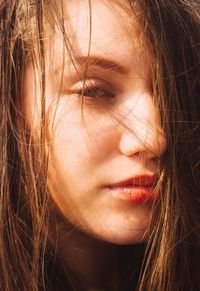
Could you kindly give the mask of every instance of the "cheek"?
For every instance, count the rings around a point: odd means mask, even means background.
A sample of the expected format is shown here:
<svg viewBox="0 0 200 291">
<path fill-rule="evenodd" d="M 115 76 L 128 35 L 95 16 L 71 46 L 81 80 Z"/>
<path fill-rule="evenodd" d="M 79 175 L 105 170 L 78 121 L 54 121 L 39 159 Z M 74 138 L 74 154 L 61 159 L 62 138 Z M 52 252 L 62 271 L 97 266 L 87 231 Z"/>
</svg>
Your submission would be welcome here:
<svg viewBox="0 0 200 291">
<path fill-rule="evenodd" d="M 49 162 L 49 188 L 55 202 L 63 212 L 70 216 L 68 209 L 77 208 L 77 203 L 87 200 L 94 191 L 96 184 L 101 183 L 98 177 L 102 176 L 101 169 L 108 159 L 115 146 L 115 141 L 114 137 L 115 133 L 114 129 L 110 130 L 106 130 L 107 127 L 104 120 L 104 127 L 102 122 L 94 121 L 93 114 L 89 114 L 88 110 L 84 110 L 84 119 L 81 113 L 81 108 L 68 100 L 70 102 L 63 98 L 57 105 L 55 115 L 55 110 L 49 110 L 48 119 L 48 140 Z"/>
<path fill-rule="evenodd" d="M 73 100 L 71 101 L 64 97 L 53 111 L 52 109 L 48 119 L 48 135 L 51 155 L 53 156 L 62 163 L 65 162 L 67 167 L 69 166 L 71 170 L 75 170 L 74 167 L 81 171 L 81 168 L 91 170 L 105 159 L 116 149 L 116 145 L 118 141 L 118 136 L 116 128 L 116 121 L 112 121 L 110 117 L 103 114 L 97 114 L 91 110 L 85 107 L 82 112 L 80 104 L 76 104 Z"/>
</svg>

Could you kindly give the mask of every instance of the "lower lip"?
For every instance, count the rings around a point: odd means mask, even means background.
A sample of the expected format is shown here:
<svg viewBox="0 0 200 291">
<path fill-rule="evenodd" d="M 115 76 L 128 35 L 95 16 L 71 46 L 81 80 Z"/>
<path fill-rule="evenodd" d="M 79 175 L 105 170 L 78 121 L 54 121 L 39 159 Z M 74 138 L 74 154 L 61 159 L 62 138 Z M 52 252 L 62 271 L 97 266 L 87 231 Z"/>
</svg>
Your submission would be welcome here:
<svg viewBox="0 0 200 291">
<path fill-rule="evenodd" d="M 136 204 L 152 203 L 154 202 L 157 195 L 156 196 L 156 191 L 154 187 L 140 187 L 135 186 L 131 187 L 109 187 L 108 189 L 112 191 L 113 196 L 118 199 L 121 200 L 131 203 Z"/>
</svg>

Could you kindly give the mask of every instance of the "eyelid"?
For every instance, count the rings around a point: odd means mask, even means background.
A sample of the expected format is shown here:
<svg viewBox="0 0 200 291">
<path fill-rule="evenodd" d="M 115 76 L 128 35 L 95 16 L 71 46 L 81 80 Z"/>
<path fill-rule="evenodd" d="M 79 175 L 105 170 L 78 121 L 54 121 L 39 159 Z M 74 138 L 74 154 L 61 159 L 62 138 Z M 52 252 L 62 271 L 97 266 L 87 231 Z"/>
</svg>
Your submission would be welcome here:
<svg viewBox="0 0 200 291">
<path fill-rule="evenodd" d="M 97 78 L 87 78 L 89 79 L 78 81 L 80 82 L 75 83 L 73 87 L 71 88 L 70 93 L 80 98 L 81 97 L 88 101 L 93 103 L 96 102 L 109 102 L 114 101 L 116 93 L 114 88 L 111 84 L 104 80 Z"/>
<path fill-rule="evenodd" d="M 85 80 L 81 80 L 74 84 L 71 88 L 72 92 L 74 90 L 78 91 L 80 90 L 84 90 L 84 88 L 95 87 L 101 87 L 101 86 L 105 88 L 105 92 L 107 89 L 108 91 L 112 89 L 112 87 L 107 81 L 97 78 L 89 78 Z"/>
</svg>

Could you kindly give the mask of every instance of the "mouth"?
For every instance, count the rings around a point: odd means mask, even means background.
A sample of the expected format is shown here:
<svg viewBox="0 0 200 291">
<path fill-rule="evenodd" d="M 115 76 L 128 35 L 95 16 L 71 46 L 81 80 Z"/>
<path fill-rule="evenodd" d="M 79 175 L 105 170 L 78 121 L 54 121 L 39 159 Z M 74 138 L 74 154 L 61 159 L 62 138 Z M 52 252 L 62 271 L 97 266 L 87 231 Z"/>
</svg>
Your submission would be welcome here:
<svg viewBox="0 0 200 291">
<path fill-rule="evenodd" d="M 157 197 L 157 193 L 156 186 L 158 179 L 156 175 L 139 175 L 141 176 L 132 177 L 125 180 L 114 183 L 108 186 L 108 190 L 111 191 L 112 195 L 116 198 L 125 201 L 132 203 L 139 204 L 147 203 L 151 203 L 156 200 L 154 199 Z"/>
</svg>

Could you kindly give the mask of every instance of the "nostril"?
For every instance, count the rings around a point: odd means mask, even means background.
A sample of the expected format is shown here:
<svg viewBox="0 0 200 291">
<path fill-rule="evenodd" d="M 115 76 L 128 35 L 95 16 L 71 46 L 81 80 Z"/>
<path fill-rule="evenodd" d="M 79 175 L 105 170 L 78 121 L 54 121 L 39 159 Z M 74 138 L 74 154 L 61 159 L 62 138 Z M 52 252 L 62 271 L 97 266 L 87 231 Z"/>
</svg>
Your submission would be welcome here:
<svg viewBox="0 0 200 291">
<path fill-rule="evenodd" d="M 162 156 L 166 149 L 166 142 L 164 137 L 159 134 L 156 134 L 151 131 L 152 132 L 146 132 L 146 135 L 141 133 L 142 132 L 138 133 L 141 135 L 137 136 L 136 134 L 125 131 L 121 134 L 121 135 L 119 143 L 119 149 L 122 154 L 128 157 L 135 156 L 141 156 L 145 157 L 145 156 L 149 158 L 156 163 L 158 163 L 160 159 L 161 155 Z"/>
</svg>

